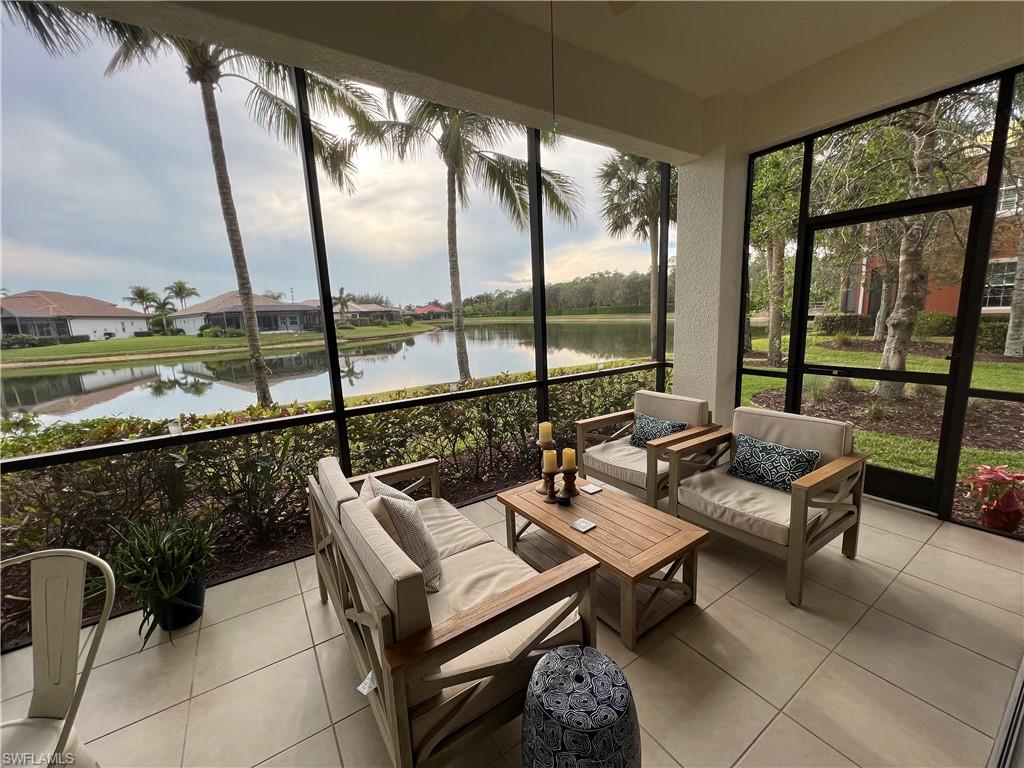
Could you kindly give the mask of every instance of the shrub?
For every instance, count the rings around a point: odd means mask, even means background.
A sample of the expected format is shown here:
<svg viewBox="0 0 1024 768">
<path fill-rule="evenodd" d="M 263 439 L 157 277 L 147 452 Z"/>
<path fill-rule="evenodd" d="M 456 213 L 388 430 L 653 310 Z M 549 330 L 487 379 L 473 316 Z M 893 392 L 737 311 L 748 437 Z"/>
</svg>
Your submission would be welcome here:
<svg viewBox="0 0 1024 768">
<path fill-rule="evenodd" d="M 5 333 L 0 338 L 0 349 L 8 349 L 31 348 L 42 346 L 48 346 L 58 344 L 57 337 L 40 337 L 27 334 L 13 334 Z"/>
<path fill-rule="evenodd" d="M 225 337 L 241 337 L 245 336 L 245 331 L 239 328 L 230 327 L 225 329 L 221 335 Z"/>
<path fill-rule="evenodd" d="M 76 335 L 61 335 L 57 337 L 60 344 L 70 344 L 83 343 L 91 341 L 91 337 L 87 334 L 78 334 Z"/>
<path fill-rule="evenodd" d="M 977 350 L 985 352 L 1002 353 L 1004 349 L 1009 326 L 1009 318 L 987 317 L 982 316 L 978 331 Z"/>
<path fill-rule="evenodd" d="M 823 391 L 827 397 L 833 397 L 841 400 L 843 396 L 848 396 L 857 392 L 857 389 L 852 379 L 847 377 L 828 377 L 828 381 L 825 383 Z"/>
<path fill-rule="evenodd" d="M 403 317 L 403 323 L 407 326 L 412 326 L 414 321 L 413 317 L 409 315 L 407 315 Z"/>
<path fill-rule="evenodd" d="M 940 386 L 918 383 L 909 384 L 910 395 L 914 397 L 927 398 L 940 398 L 943 394 L 943 390 Z"/>
<path fill-rule="evenodd" d="M 848 347 L 852 345 L 853 341 L 853 337 L 845 330 L 838 330 L 833 336 L 833 340 L 836 345 L 840 347 Z"/>
<path fill-rule="evenodd" d="M 922 340 L 937 337 L 953 336 L 955 329 L 956 319 L 954 315 L 943 313 L 921 312 L 918 316 L 914 328 L 914 339 Z"/>
<path fill-rule="evenodd" d="M 850 313 L 825 313 L 816 317 L 813 327 L 815 332 L 821 335 L 834 335 L 841 331 L 851 335 L 857 335 L 869 331 L 869 319 L 867 315 Z"/>
<path fill-rule="evenodd" d="M 209 338 L 219 338 L 225 336 L 224 329 L 214 326 L 208 326 L 200 330 L 199 335 L 200 337 Z"/>
<path fill-rule="evenodd" d="M 133 335 L 136 337 L 143 338 L 150 337 L 154 336 L 154 332 L 149 330 L 144 331 L 135 331 Z"/>
</svg>

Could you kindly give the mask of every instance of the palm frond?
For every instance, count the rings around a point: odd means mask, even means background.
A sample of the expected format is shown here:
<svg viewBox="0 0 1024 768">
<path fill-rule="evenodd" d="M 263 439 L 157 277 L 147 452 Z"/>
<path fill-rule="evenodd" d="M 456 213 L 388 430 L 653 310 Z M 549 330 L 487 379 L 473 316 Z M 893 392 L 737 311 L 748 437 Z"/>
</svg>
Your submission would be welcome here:
<svg viewBox="0 0 1024 768">
<path fill-rule="evenodd" d="M 162 35 L 142 28 L 135 28 L 136 32 L 120 40 L 105 71 L 106 77 L 139 64 L 149 64 L 170 46 L 168 39 Z"/>
<path fill-rule="evenodd" d="M 541 167 L 541 184 L 543 192 L 543 199 L 548 211 L 570 228 L 578 225 L 579 213 L 583 206 L 582 192 L 576 181 L 566 174 L 549 168 Z"/>
<path fill-rule="evenodd" d="M 472 169 L 473 177 L 492 197 L 520 231 L 525 231 L 528 227 L 529 218 L 528 167 L 525 161 L 502 154 L 487 152 L 475 152 L 473 156 Z"/>
<path fill-rule="evenodd" d="M 90 15 L 50 2 L 15 2 L 11 0 L 4 0 L 3 5 L 4 15 L 33 35 L 48 53 L 55 56 L 74 54 L 79 52 L 91 43 L 94 26 Z"/>
</svg>

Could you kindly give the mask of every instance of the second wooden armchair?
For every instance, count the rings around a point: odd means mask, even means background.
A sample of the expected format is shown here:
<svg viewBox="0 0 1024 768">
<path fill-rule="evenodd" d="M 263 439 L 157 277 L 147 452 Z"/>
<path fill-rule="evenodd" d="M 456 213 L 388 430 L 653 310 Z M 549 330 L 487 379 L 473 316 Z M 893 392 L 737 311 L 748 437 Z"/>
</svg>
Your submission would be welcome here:
<svg viewBox="0 0 1024 768">
<path fill-rule="evenodd" d="M 580 477 L 592 477 L 615 486 L 645 500 L 650 506 L 656 506 L 659 499 L 667 494 L 669 470 L 666 451 L 669 446 L 695 438 L 717 428 L 712 422 L 708 401 L 641 389 L 635 396 L 633 409 L 577 421 L 577 446 Z M 687 423 L 687 429 L 646 443 L 643 449 L 630 444 L 635 413 L 642 413 L 662 420 Z M 599 431 L 610 427 L 620 427 L 609 435 Z"/>
</svg>

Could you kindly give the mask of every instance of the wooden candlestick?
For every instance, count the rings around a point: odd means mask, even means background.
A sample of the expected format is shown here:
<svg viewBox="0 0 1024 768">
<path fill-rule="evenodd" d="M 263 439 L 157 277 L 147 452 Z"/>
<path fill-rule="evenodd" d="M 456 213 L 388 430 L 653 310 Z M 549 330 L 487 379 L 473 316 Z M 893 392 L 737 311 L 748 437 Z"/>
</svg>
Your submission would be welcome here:
<svg viewBox="0 0 1024 768">
<path fill-rule="evenodd" d="M 556 503 L 556 488 L 555 479 L 558 473 L 556 472 L 543 472 L 544 497 L 543 501 L 546 503 Z"/>
<path fill-rule="evenodd" d="M 541 454 L 543 457 L 543 451 L 548 450 L 555 450 L 556 444 L 554 440 L 546 441 L 537 440 L 537 446 L 541 449 Z M 535 489 L 536 492 L 541 495 L 547 495 L 548 492 L 546 480 L 543 480 Z"/>
<path fill-rule="evenodd" d="M 562 469 L 563 479 L 563 489 L 567 494 L 570 497 L 578 496 L 580 492 L 576 487 L 576 477 L 578 469 Z"/>
</svg>

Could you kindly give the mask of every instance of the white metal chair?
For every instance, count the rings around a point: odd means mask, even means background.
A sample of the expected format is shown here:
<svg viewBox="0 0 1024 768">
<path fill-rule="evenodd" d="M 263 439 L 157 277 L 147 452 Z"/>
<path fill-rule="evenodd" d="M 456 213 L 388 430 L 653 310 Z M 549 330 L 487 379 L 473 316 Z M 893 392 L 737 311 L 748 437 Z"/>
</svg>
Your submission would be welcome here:
<svg viewBox="0 0 1024 768">
<path fill-rule="evenodd" d="M 85 552 L 69 549 L 51 549 L 24 554 L 0 562 L 0 571 L 20 563 L 30 562 L 30 581 L 33 669 L 33 691 L 27 718 L 3 723 L 0 727 L 0 740 L 4 754 L 30 754 L 34 756 L 33 765 L 70 764 L 67 755 L 74 755 L 73 764 L 78 768 L 96 764 L 80 743 L 73 726 L 113 604 L 115 585 L 112 569 L 104 560 Z M 90 563 L 102 573 L 106 588 L 103 607 L 81 673 L 77 675 L 86 568 Z"/>
</svg>

